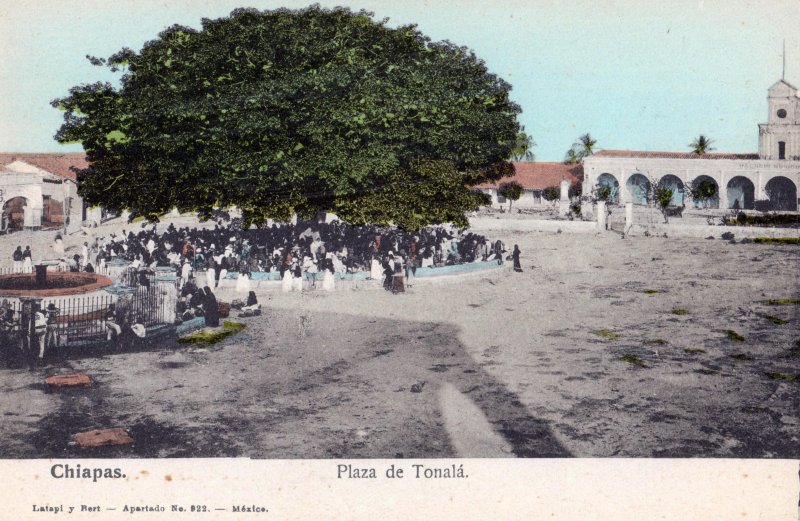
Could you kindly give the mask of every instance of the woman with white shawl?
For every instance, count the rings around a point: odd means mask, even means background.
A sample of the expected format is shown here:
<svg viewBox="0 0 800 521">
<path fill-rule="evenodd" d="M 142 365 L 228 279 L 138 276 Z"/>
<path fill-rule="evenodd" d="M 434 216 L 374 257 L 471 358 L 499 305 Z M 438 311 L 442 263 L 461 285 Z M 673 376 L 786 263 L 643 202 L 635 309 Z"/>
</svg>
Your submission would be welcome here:
<svg viewBox="0 0 800 521">
<path fill-rule="evenodd" d="M 332 257 L 334 256 L 330 253 L 327 253 L 324 262 L 322 288 L 325 291 L 334 291 L 335 287 L 334 276 L 334 267 Z"/>
<path fill-rule="evenodd" d="M 379 280 L 379 281 L 383 279 L 383 267 L 377 256 L 378 255 L 374 255 L 371 262 L 370 278 L 374 280 Z"/>
<path fill-rule="evenodd" d="M 291 267 L 287 267 L 284 271 L 281 282 L 281 289 L 283 293 L 287 293 L 292 290 L 293 282 L 293 273 Z"/>
</svg>

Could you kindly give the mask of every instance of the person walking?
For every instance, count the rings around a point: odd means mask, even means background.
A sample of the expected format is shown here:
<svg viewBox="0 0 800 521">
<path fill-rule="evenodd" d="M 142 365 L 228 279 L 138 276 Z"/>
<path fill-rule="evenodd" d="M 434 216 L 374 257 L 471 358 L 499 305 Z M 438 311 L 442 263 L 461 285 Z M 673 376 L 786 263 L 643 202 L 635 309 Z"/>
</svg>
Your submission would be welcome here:
<svg viewBox="0 0 800 521">
<path fill-rule="evenodd" d="M 521 267 L 520 258 L 521 252 L 519 248 L 515 243 L 514 248 L 512 253 L 513 265 L 515 272 L 521 272 L 523 271 Z"/>
</svg>

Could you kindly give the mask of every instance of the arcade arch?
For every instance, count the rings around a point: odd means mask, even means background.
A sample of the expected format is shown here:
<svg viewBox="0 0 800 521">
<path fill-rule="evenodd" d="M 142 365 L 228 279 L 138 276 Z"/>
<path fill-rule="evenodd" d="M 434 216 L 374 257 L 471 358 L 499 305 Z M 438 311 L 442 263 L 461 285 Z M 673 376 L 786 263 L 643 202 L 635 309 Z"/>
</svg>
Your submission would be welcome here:
<svg viewBox="0 0 800 521">
<path fill-rule="evenodd" d="M 24 226 L 25 222 L 24 218 L 26 210 L 29 207 L 27 198 L 20 196 L 16 196 L 9 199 L 3 204 L 2 213 L 2 217 L 6 229 L 12 231 L 22 230 Z"/>
<path fill-rule="evenodd" d="M 619 183 L 615 176 L 611 174 L 607 173 L 603 173 L 598 177 L 597 181 L 597 185 L 598 189 L 603 188 L 608 188 L 610 192 L 608 199 L 609 202 L 619 202 Z"/>
<path fill-rule="evenodd" d="M 630 196 L 630 202 L 639 205 L 648 205 L 648 198 L 651 188 L 650 181 L 642 173 L 633 173 L 628 179 L 626 183 L 626 187 Z"/>
<path fill-rule="evenodd" d="M 695 208 L 719 208 L 719 185 L 715 179 L 707 175 L 700 175 L 692 180 L 691 186 L 692 188 L 693 204 Z"/>
<path fill-rule="evenodd" d="M 660 187 L 672 189 L 673 193 L 670 205 L 673 206 L 683 206 L 685 199 L 685 190 L 684 185 L 680 178 L 671 174 L 666 174 L 658 182 L 658 186 Z"/>
<path fill-rule="evenodd" d="M 727 198 L 727 208 L 736 209 L 754 209 L 755 193 L 755 187 L 753 182 L 745 176 L 734 176 L 728 183 L 726 192 Z"/>
<path fill-rule="evenodd" d="M 765 186 L 765 191 L 769 197 L 771 210 L 790 211 L 798 211 L 797 188 L 793 182 L 786 177 L 780 176 L 775 176 L 768 181 Z"/>
</svg>

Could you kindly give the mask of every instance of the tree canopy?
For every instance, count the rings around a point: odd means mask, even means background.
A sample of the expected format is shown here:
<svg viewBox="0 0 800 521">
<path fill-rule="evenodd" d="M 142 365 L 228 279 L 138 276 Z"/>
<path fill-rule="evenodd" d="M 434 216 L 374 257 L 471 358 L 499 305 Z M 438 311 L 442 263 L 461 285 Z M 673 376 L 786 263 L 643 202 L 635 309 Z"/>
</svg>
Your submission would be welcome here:
<svg viewBox="0 0 800 521">
<path fill-rule="evenodd" d="M 515 181 L 511 181 L 500 184 L 498 188 L 498 195 L 499 195 L 509 200 L 509 212 L 511 211 L 511 207 L 514 201 L 519 200 L 523 193 L 523 188 L 521 184 Z"/>
<path fill-rule="evenodd" d="M 506 161 L 513 154 L 521 130 L 516 118 L 521 109 L 509 99 L 510 84 L 488 72 L 486 65 L 469 50 L 449 42 L 433 42 L 411 25 L 391 29 L 365 11 L 311 7 L 305 9 L 264 11 L 240 8 L 220 20 L 203 19 L 201 30 L 176 25 L 165 30 L 138 52 L 126 48 L 107 59 L 90 58 L 93 63 L 121 72 L 119 84 L 98 83 L 73 87 L 67 96 L 51 103 L 64 111 L 64 122 L 55 137 L 61 143 L 81 142 L 90 166 L 78 174 L 81 194 L 87 202 L 154 220 L 173 208 L 207 217 L 217 208 L 240 207 L 246 224 L 261 224 L 267 219 L 288 220 L 293 213 L 307 219 L 320 211 L 332 211 L 351 224 L 391 224 L 410 229 L 444 221 L 466 226 L 465 212 L 487 203 L 486 196 L 468 187 L 513 174 L 513 166 Z"/>
</svg>

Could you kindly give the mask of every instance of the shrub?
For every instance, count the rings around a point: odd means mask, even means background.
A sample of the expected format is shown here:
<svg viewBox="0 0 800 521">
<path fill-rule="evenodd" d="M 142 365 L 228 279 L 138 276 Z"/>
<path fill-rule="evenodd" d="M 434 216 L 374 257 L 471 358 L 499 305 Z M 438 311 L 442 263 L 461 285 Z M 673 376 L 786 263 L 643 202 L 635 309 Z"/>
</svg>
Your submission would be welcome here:
<svg viewBox="0 0 800 521">
<path fill-rule="evenodd" d="M 560 188 L 557 186 L 551 186 L 544 189 L 542 193 L 542 197 L 546 200 L 551 202 L 560 199 Z"/>
</svg>

